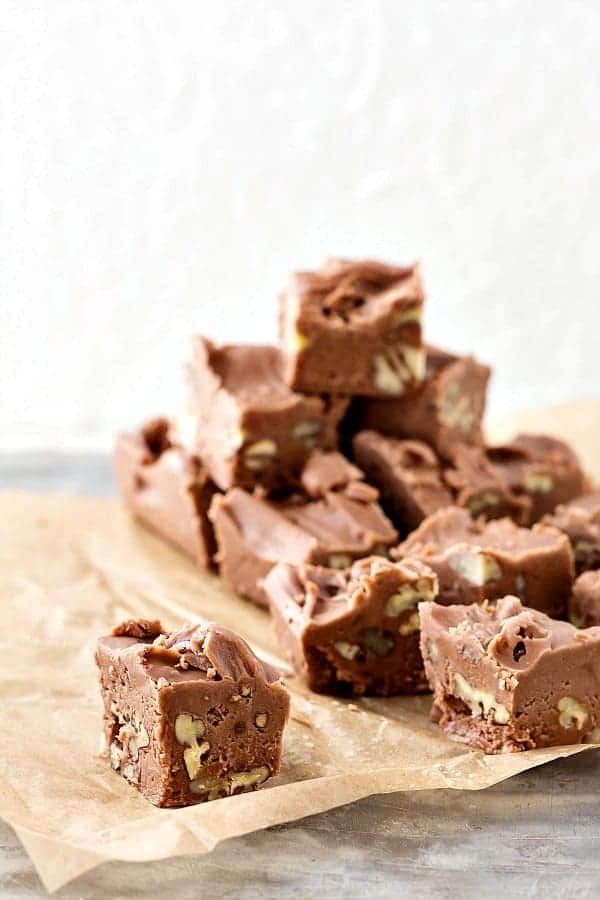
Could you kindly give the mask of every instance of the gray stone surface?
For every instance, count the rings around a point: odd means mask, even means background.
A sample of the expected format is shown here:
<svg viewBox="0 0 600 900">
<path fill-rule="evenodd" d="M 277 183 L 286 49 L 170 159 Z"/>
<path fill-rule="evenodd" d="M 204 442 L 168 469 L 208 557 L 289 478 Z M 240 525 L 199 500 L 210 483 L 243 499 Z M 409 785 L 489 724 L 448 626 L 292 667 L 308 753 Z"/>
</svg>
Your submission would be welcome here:
<svg viewBox="0 0 600 900">
<path fill-rule="evenodd" d="M 55 895 L 61 898 L 156 898 L 170 896 L 178 900 L 236 898 L 439 898 L 457 900 L 464 898 L 600 898 L 600 816 L 597 797 L 600 781 L 600 754 L 590 752 L 530 771 L 483 792 L 432 791 L 375 797 L 305 820 L 223 843 L 207 856 L 182 858 L 150 864 L 109 863 L 76 880 Z M 109 461 L 105 457 L 28 455 L 0 455 L 0 485 L 19 489 L 72 491 L 105 494 L 113 492 Z M 0 824 L 0 896 L 7 899 L 44 897 L 44 889 L 12 830 Z"/>
</svg>

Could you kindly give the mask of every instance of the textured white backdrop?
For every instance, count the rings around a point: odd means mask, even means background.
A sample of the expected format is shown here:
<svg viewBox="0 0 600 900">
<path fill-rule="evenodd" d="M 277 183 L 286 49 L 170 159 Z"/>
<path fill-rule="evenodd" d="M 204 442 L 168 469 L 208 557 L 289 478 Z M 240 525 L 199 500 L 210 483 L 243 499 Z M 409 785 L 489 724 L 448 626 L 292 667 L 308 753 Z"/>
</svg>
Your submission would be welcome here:
<svg viewBox="0 0 600 900">
<path fill-rule="evenodd" d="M 430 340 L 461 350 L 471 350 L 496 366 L 491 413 L 600 393 L 600 6 L 594 2 L 354 2 L 350 0 L 281 0 L 277 3 L 149 0 L 0 0 L 0 303 L 0 439 L 3 444 L 63 445 L 80 440 L 107 444 L 114 430 L 180 404 L 180 364 L 187 335 L 200 329 L 220 339 L 271 340 L 275 334 L 275 297 L 290 268 L 314 265 L 330 253 L 422 261 L 429 297 L 426 324 Z"/>
</svg>

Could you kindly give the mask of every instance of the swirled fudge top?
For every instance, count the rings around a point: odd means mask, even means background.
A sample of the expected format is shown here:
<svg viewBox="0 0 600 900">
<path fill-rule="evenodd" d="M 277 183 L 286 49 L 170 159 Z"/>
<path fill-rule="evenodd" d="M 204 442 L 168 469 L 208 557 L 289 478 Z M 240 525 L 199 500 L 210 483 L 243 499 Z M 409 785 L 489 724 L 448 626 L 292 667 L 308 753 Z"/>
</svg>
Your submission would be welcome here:
<svg viewBox="0 0 600 900">
<path fill-rule="evenodd" d="M 153 681 L 168 684 L 184 681 L 238 681 L 243 678 L 257 679 L 269 684 L 280 680 L 280 672 L 258 658 L 243 639 L 229 629 L 214 623 L 188 625 L 177 631 L 165 632 L 158 621 L 140 619 L 126 621 L 117 626 L 110 634 L 99 639 L 99 646 L 115 655 L 125 654 L 139 664 L 132 669 L 140 668 Z"/>
<path fill-rule="evenodd" d="M 455 641 L 462 647 L 462 655 L 474 660 L 480 658 L 487 657 L 502 667 L 523 673 L 533 668 L 543 652 L 594 642 L 600 646 L 600 626 L 581 630 L 567 622 L 555 620 L 536 610 L 525 607 L 517 597 L 507 596 L 494 603 L 443 606 L 434 602 L 426 602 L 419 605 L 422 632 L 427 639 L 435 641 L 443 634 L 447 640 Z"/>
<path fill-rule="evenodd" d="M 316 316 L 326 318 L 332 326 L 346 326 L 350 324 L 364 324 L 371 320 L 379 320 L 389 309 L 390 315 L 401 310 L 418 310 L 425 299 L 418 264 L 400 267 L 373 260 L 356 261 L 334 258 L 330 258 L 318 270 L 297 272 L 291 276 L 289 290 L 304 300 L 314 301 L 310 305 Z"/>
</svg>

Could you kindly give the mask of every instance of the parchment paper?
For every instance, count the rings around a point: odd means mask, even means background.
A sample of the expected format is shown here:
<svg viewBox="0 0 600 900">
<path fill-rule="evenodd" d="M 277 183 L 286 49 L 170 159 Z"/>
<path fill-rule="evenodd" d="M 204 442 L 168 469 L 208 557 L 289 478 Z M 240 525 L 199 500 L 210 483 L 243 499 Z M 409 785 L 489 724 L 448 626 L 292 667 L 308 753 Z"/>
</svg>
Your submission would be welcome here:
<svg viewBox="0 0 600 900">
<path fill-rule="evenodd" d="M 229 593 L 217 579 L 199 572 L 186 559 L 131 520 L 117 501 L 73 497 L 0 494 L 0 599 L 3 626 L 0 635 L 0 816 L 15 828 L 47 888 L 52 891 L 97 864 L 110 859 L 141 861 L 209 851 L 221 840 L 316 813 L 376 793 L 440 788 L 481 789 L 544 762 L 590 748 L 577 746 L 490 757 L 445 739 L 428 719 L 429 698 L 364 699 L 353 703 L 310 694 L 291 677 L 292 717 L 286 733 L 283 772 L 259 791 L 179 810 L 157 810 L 113 772 L 99 753 L 101 710 L 93 654 L 96 638 L 126 616 L 160 617 L 167 628 L 196 619 L 214 619 L 239 631 L 261 655 L 285 668 L 272 635 L 267 614 Z"/>
</svg>

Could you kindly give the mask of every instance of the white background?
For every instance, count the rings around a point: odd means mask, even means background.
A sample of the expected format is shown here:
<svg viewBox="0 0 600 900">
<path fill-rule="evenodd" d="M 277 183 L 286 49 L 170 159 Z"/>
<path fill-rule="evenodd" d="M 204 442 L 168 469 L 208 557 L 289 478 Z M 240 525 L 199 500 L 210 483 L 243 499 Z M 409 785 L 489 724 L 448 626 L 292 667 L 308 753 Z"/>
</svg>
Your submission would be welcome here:
<svg viewBox="0 0 600 900">
<path fill-rule="evenodd" d="M 0 441 L 5 445 L 109 444 L 115 428 L 136 424 L 146 414 L 180 407 L 181 363 L 188 334 L 200 330 L 220 339 L 273 340 L 277 293 L 291 268 L 311 267 L 330 254 L 372 255 L 399 262 L 421 258 L 428 291 L 426 323 L 428 339 L 459 350 L 472 351 L 496 366 L 490 412 L 600 395 L 600 6 L 593 2 L 429 2 L 314 0 L 268 2 L 121 0 L 49 0 L 45 3 L 0 0 Z"/>
</svg>

